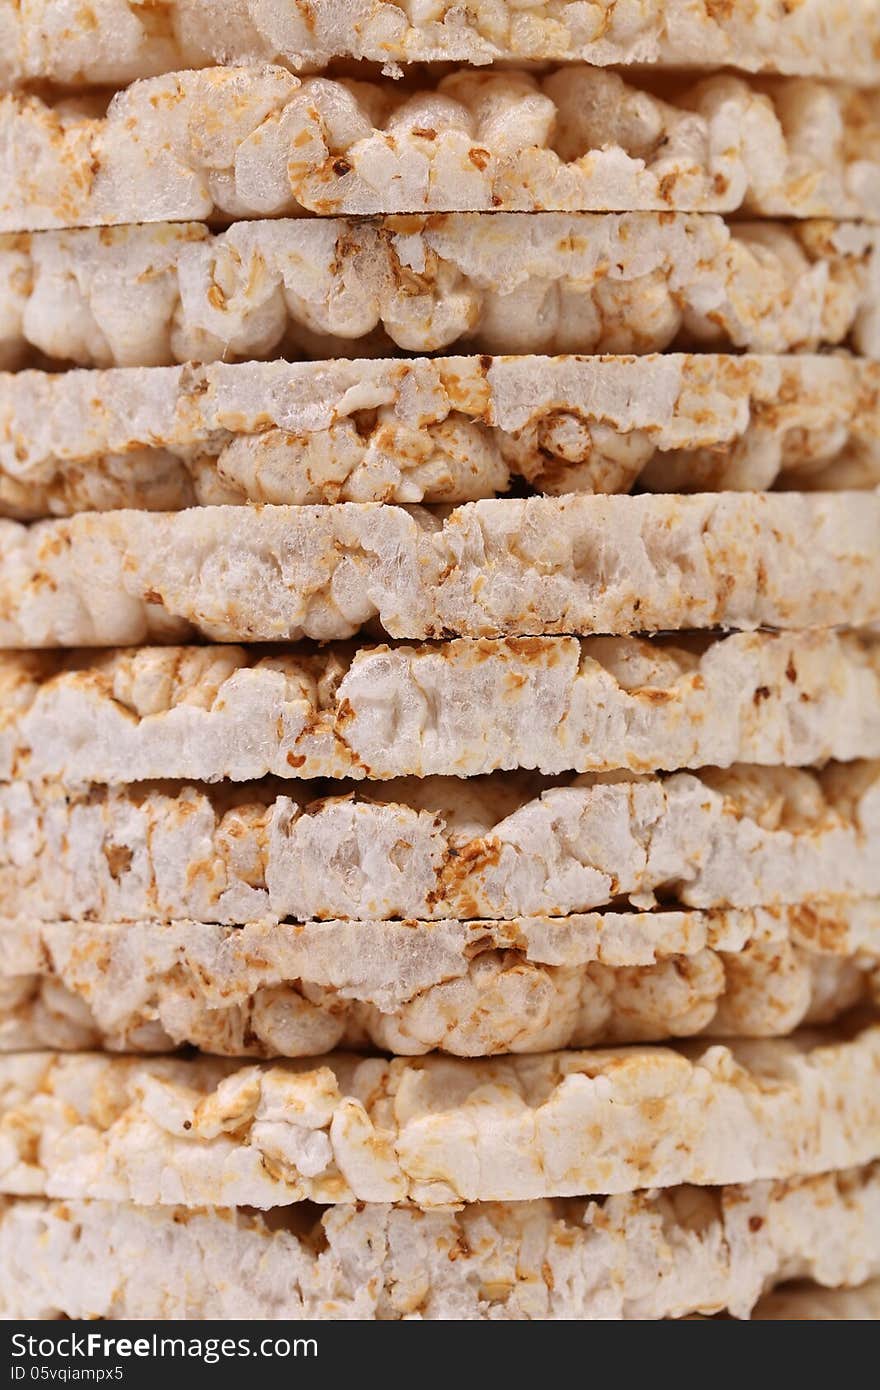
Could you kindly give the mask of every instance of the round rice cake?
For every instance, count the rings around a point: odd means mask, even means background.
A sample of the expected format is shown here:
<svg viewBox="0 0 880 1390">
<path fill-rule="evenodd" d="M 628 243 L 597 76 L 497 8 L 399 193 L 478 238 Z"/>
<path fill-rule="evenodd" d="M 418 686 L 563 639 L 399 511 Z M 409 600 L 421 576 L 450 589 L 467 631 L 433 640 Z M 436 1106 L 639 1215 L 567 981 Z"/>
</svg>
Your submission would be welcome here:
<svg viewBox="0 0 880 1390">
<path fill-rule="evenodd" d="M 366 629 L 398 639 L 478 638 L 762 627 L 782 629 L 864 626 L 880 621 L 880 491 L 804 494 L 707 493 L 691 495 L 589 496 L 484 500 L 443 513 L 378 504 L 343 503 L 336 506 L 201 507 L 168 515 L 130 510 L 24 524 L 0 519 L 0 646 L 12 648 L 103 646 L 201 638 L 217 642 L 342 641 Z"/>
<path fill-rule="evenodd" d="M 672 354 L 642 358 L 508 357 L 249 363 L 157 368 L 0 374 L 0 513 L 25 518 L 125 508 L 172 511 L 193 506 L 253 503 L 313 505 L 341 502 L 454 503 L 493 497 L 514 485 L 551 495 L 628 492 L 633 486 L 654 492 L 872 489 L 880 483 L 880 364 L 841 357 L 742 357 Z"/>
<path fill-rule="evenodd" d="M 529 1320 L 658 1319 L 724 1312 L 746 1319 L 764 1292 L 783 1280 L 808 1277 L 831 1287 L 821 1298 L 838 1308 L 866 1298 L 860 1290 L 831 1292 L 880 1275 L 880 1172 L 870 1166 L 822 1176 L 717 1188 L 684 1187 L 608 1198 L 465 1205 L 457 1211 L 431 1211 L 374 1203 L 318 1209 L 306 1203 L 270 1213 L 135 1206 L 92 1201 L 0 1200 L 0 1258 L 7 1275 L 0 1287 L 0 1313 L 6 1319 L 184 1319 Z M 758 1316 L 771 1316 L 778 1303 L 771 1297 Z"/>
<path fill-rule="evenodd" d="M 278 66 L 216 67 L 141 80 L 114 96 L 83 94 L 54 103 L 31 94 L 0 97 L 0 139 L 7 156 L 6 180 L 0 192 L 0 233 L 149 222 L 274 217 L 306 211 L 320 215 L 476 211 L 731 211 L 776 218 L 880 219 L 880 91 L 802 78 L 757 79 L 721 73 L 696 82 L 681 76 L 631 76 L 574 64 L 549 72 L 464 69 L 406 84 L 295 76 Z"/>
<path fill-rule="evenodd" d="M 54 781 L 0 783 L 0 899 L 34 922 L 83 918 L 108 921 L 192 919 L 230 925 L 256 921 L 556 917 L 622 903 L 647 912 L 659 903 L 696 908 L 794 908 L 803 945 L 854 952 L 863 936 L 844 930 L 822 899 L 880 896 L 880 761 L 863 760 L 808 769 L 743 766 L 655 776 L 605 772 L 550 779 L 526 772 L 493 773 L 468 780 L 435 776 L 376 783 L 267 780 L 255 783 L 146 784 L 73 790 Z"/>
<path fill-rule="evenodd" d="M 483 353 L 647 354 L 675 347 L 777 353 L 841 346 L 880 358 L 880 231 L 866 224 L 826 222 L 727 222 L 712 214 L 507 214 L 455 213 L 360 222 L 352 218 L 245 221 L 213 234 L 200 222 L 12 235 L 0 238 L 0 368 L 63 364 L 107 368 L 283 357 L 288 360 L 465 350 Z"/>
<path fill-rule="evenodd" d="M 868 1019 L 776 1039 L 701 1042 L 481 1059 L 356 1057 L 337 1053 L 322 1059 L 248 1064 L 217 1058 L 141 1058 L 78 1053 L 26 1052 L 0 1057 L 0 1192 L 8 1195 L 103 1199 L 149 1205 L 277 1207 L 310 1199 L 323 1204 L 408 1201 L 425 1208 L 477 1201 L 518 1201 L 691 1184 L 708 1185 L 801 1177 L 868 1162 L 880 1151 L 880 1025 Z"/>
<path fill-rule="evenodd" d="M 0 11 L 0 86 L 50 81 L 63 86 L 119 85 L 176 68 L 197 68 L 214 63 L 281 61 L 297 71 L 319 70 L 338 57 L 368 60 L 399 76 L 401 63 L 450 62 L 478 65 L 499 61 L 578 60 L 597 65 L 663 64 L 677 68 L 735 67 L 746 70 L 841 78 L 870 85 L 880 79 L 880 21 L 871 0 L 804 0 L 782 7 L 773 0 L 738 0 L 720 6 L 712 0 L 587 0 L 575 10 L 563 0 L 538 0 L 526 10 L 512 3 L 455 6 L 444 0 L 426 9 L 405 0 L 311 0 L 307 14 L 292 0 L 248 0 L 231 6 L 227 0 L 163 0 L 160 14 L 147 16 L 133 0 L 94 0 L 72 20 L 64 0 L 24 0 Z"/>
<path fill-rule="evenodd" d="M 310 1057 L 338 1047 L 371 1048 L 407 1057 L 437 1051 L 468 1058 L 688 1037 L 779 1037 L 803 1025 L 831 1022 L 853 1007 L 880 999 L 880 899 L 843 900 L 785 909 L 629 912 L 503 921 L 335 921 L 253 924 L 236 928 L 197 922 L 37 922 L 21 917 L 0 921 L 0 1052 L 45 1048 L 160 1053 L 187 1046 L 224 1057 Z"/>
<path fill-rule="evenodd" d="M 289 779 L 340 778 L 383 780 L 404 776 L 468 776 L 520 767 L 544 773 L 669 770 L 746 762 L 775 767 L 880 757 L 880 647 L 874 637 L 829 632 L 670 639 L 540 638 L 472 641 L 458 638 L 432 646 L 329 647 L 319 652 L 219 646 L 134 648 L 73 653 L 7 652 L 0 654 L 0 779 L 122 784 L 157 778 L 248 781 L 272 774 Z"/>
</svg>

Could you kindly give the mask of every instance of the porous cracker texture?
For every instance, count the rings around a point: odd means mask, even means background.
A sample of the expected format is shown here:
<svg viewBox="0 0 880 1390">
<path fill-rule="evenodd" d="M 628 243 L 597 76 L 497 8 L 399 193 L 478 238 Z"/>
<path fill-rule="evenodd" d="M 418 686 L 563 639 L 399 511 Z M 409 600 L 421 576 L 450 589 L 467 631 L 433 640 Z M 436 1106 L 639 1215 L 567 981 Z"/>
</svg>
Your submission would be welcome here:
<svg viewBox="0 0 880 1390">
<path fill-rule="evenodd" d="M 0 232 L 186 220 L 228 220 L 309 212 L 321 215 L 474 211 L 737 211 L 764 217 L 880 219 L 880 91 L 802 78 L 751 78 L 726 73 L 705 78 L 641 76 L 625 80 L 619 73 L 576 64 L 548 72 L 464 69 L 410 83 L 296 76 L 279 67 L 260 65 L 184 71 L 140 81 L 114 96 L 84 94 L 53 103 L 33 94 L 0 97 L 0 143 L 8 170 L 0 194 Z"/>
<path fill-rule="evenodd" d="M 34 921 L 86 918 L 108 921 L 191 919 L 233 925 L 254 921 L 352 919 L 451 919 L 562 916 L 622 902 L 647 911 L 660 901 L 703 909 L 795 906 L 805 931 L 808 916 L 825 898 L 880 896 L 880 761 L 860 760 L 815 770 L 744 766 L 659 777 L 620 772 L 549 778 L 522 771 L 490 774 L 465 781 L 452 777 L 405 778 L 377 784 L 351 782 L 163 783 L 72 791 L 56 781 L 0 783 L 0 900 Z"/>
<path fill-rule="evenodd" d="M 672 346 L 782 353 L 838 345 L 880 358 L 880 246 L 876 227 L 832 221 L 727 223 L 713 214 L 462 214 L 358 220 L 345 218 L 240 222 L 215 235 L 199 222 L 11 235 L 0 238 L 0 368 L 63 364 L 108 368 L 281 357 L 287 360 L 450 350 L 453 346 L 483 353 L 652 353 Z"/>
<path fill-rule="evenodd" d="M 238 928 L 194 922 L 157 923 L 35 922 L 21 917 L 0 921 L 0 1051 L 45 1048 L 160 1053 L 187 1045 L 222 1056 L 315 1057 L 336 1047 L 373 1048 L 413 1057 L 435 1050 L 467 1057 L 695 1036 L 783 1037 L 804 1023 L 828 1023 L 850 1008 L 880 998 L 880 900 L 845 899 L 812 906 L 747 911 L 614 913 L 504 921 L 340 921 L 256 924 Z"/>
<path fill-rule="evenodd" d="M 21 0 L 0 10 L 0 86 L 49 81 L 63 86 L 121 84 L 177 68 L 197 68 L 214 63 L 279 61 L 298 71 L 320 70 L 335 58 L 363 59 L 382 64 L 389 74 L 401 76 L 401 64 L 440 61 L 479 65 L 501 60 L 579 60 L 596 65 L 664 64 L 674 67 L 734 67 L 746 70 L 835 77 L 870 85 L 880 78 L 880 23 L 873 0 L 802 0 L 781 6 L 777 0 L 590 0 L 574 6 L 563 0 L 537 0 L 525 7 L 505 1 L 477 0 L 465 7 L 442 0 L 426 6 L 403 0 L 311 0 L 307 6 L 290 0 L 165 0 L 147 11 L 134 0 L 92 0 L 72 11 L 63 0 Z"/>
<path fill-rule="evenodd" d="M 470 638 L 760 627 L 795 629 L 867 625 L 880 621 L 880 493 L 845 492 L 805 494 L 746 493 L 493 499 L 463 505 L 447 514 L 375 503 L 344 503 L 334 506 L 199 507 L 170 515 L 129 510 L 24 525 L 0 520 L 0 646 L 17 648 L 109 646 L 202 637 L 215 642 L 342 641 L 366 629 L 400 639 Z"/>
<path fill-rule="evenodd" d="M 783 1280 L 810 1278 L 830 1288 L 814 1298 L 839 1309 L 851 1300 L 874 1312 L 877 1294 L 832 1292 L 835 1287 L 859 1284 L 880 1274 L 880 1172 L 871 1166 L 815 1177 L 711 1189 L 687 1187 L 608 1198 L 466 1205 L 455 1213 L 379 1204 L 332 1207 L 322 1213 L 307 1204 L 272 1213 L 268 1222 L 258 1214 L 31 1199 L 0 1203 L 0 1257 L 7 1275 L 0 1289 L 0 1311 L 4 1318 L 358 1320 L 601 1320 L 681 1318 L 697 1312 L 747 1318 L 763 1292 Z M 759 1315 L 780 1316 L 773 1299 Z"/>
<path fill-rule="evenodd" d="M 665 639 L 559 637 L 447 642 L 420 646 L 331 647 L 321 651 L 224 646 L 127 648 L 97 652 L 7 652 L 0 655 L 0 779 L 117 784 L 156 778 L 247 781 L 265 776 L 386 780 L 402 776 L 467 776 L 522 767 L 548 773 L 620 770 L 643 772 L 749 763 L 776 767 L 880 757 L 880 647 L 875 636 L 829 632 Z"/>
<path fill-rule="evenodd" d="M 248 1064 L 204 1056 L 188 1059 L 26 1052 L 0 1057 L 0 1192 L 8 1195 L 103 1199 L 149 1205 L 276 1207 L 307 1200 L 328 1203 L 407 1201 L 424 1208 L 478 1201 L 520 1201 L 696 1183 L 700 1186 L 806 1176 L 872 1161 L 880 1148 L 880 1026 L 869 1017 L 818 1030 L 803 1030 L 789 1038 L 558 1052 L 476 1060 L 438 1056 L 386 1059 L 333 1054 L 324 1059 Z"/>
<path fill-rule="evenodd" d="M 634 485 L 655 492 L 869 489 L 880 484 L 880 364 L 843 357 L 670 355 L 644 357 L 497 357 L 191 365 L 182 367 L 0 374 L 0 513 L 27 518 L 132 507 L 164 512 L 201 504 L 317 504 L 339 502 L 453 503 L 491 497 L 515 484 L 548 494 L 628 492 Z"/>
</svg>

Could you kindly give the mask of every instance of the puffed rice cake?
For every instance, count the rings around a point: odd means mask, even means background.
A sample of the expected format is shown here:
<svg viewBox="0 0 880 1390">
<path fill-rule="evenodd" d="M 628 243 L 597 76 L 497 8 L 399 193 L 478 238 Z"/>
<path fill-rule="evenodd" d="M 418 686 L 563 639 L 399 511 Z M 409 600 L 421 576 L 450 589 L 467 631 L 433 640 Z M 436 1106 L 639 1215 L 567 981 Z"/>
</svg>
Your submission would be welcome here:
<svg viewBox="0 0 880 1390">
<path fill-rule="evenodd" d="M 880 855 L 880 249 L 880 14 L 872 0 L 617 0 L 461 7 L 352 0 L 167 0 L 147 15 L 129 0 L 0 0 L 0 1218 L 0 1314 L 5 1318 L 875 1318 L 880 1265 Z"/>
<path fill-rule="evenodd" d="M 880 92 L 802 78 L 753 78 L 726 73 L 702 79 L 634 77 L 576 64 L 548 73 L 464 69 L 416 84 L 298 76 L 276 66 L 215 67 L 136 81 L 111 99 L 85 94 L 58 102 L 33 95 L 0 96 L 0 148 L 6 149 L 7 179 L 0 191 L 0 233 L 148 222 L 246 218 L 257 216 L 493 211 L 671 211 L 738 212 L 771 218 L 880 218 Z"/>
<path fill-rule="evenodd" d="M 169 512 L 199 504 L 459 503 L 493 496 L 520 485 L 544 494 L 647 492 L 872 490 L 880 480 L 880 364 L 842 356 L 730 356 L 672 354 L 642 358 L 493 357 L 190 365 L 183 367 L 0 374 L 0 514 L 26 518 L 131 507 Z"/>
<path fill-rule="evenodd" d="M 296 71 L 319 70 L 337 57 L 373 60 L 398 75 L 402 63 L 444 61 L 480 65 L 499 60 L 579 60 L 596 65 L 662 64 L 674 67 L 724 67 L 839 78 L 871 85 L 880 77 L 880 22 L 872 0 L 805 0 L 781 7 L 772 0 L 741 0 L 721 6 L 711 0 L 588 0 L 576 10 L 558 0 L 541 0 L 527 9 L 478 1 L 464 10 L 442 1 L 427 8 L 384 0 L 313 0 L 306 13 L 292 0 L 251 0 L 231 6 L 227 0 L 166 0 L 159 15 L 146 18 L 132 0 L 94 0 L 77 10 L 74 24 L 63 0 L 21 0 L 0 10 L 0 85 L 52 81 L 63 85 L 122 84 L 174 68 L 196 68 L 216 62 L 285 61 Z"/>
<path fill-rule="evenodd" d="M 871 1162 L 880 1143 L 880 1025 L 871 1014 L 779 1039 L 747 1039 L 475 1059 L 447 1057 L 389 1058 L 333 1054 L 325 1058 L 254 1063 L 218 1058 L 137 1058 L 88 1053 L 23 1052 L 0 1057 L 0 1194 L 103 1199 L 149 1205 L 277 1207 L 306 1200 L 328 1203 L 407 1201 L 424 1208 L 479 1201 L 524 1201 L 690 1184 L 713 1185 L 808 1176 Z"/>
<path fill-rule="evenodd" d="M 473 776 L 498 770 L 535 769 L 543 773 L 672 770 L 747 762 L 776 767 L 880 757 L 880 647 L 875 636 L 833 632 L 761 633 L 670 639 L 547 637 L 412 645 L 266 649 L 223 646 L 124 648 L 102 652 L 8 652 L 0 655 L 0 778 L 118 784 L 160 778 L 249 781 L 263 777 L 387 780 L 404 776 Z"/>
<path fill-rule="evenodd" d="M 617 905 L 649 913 L 659 902 L 697 909 L 795 908 L 801 936 L 836 947 L 831 915 L 820 910 L 826 900 L 880 896 L 880 761 L 862 760 L 811 769 L 743 766 L 658 775 L 613 772 L 545 777 L 523 771 L 474 777 L 408 777 L 385 783 L 269 779 L 254 783 L 157 783 L 73 788 L 54 780 L 0 784 L 0 898 L 34 923 L 88 919 L 109 922 L 191 919 L 223 925 L 292 921 L 562 917 Z"/>
<path fill-rule="evenodd" d="M 0 921 L 0 1051 L 47 1048 L 159 1053 L 187 1046 L 230 1057 L 316 1057 L 334 1048 L 375 1048 L 403 1057 L 435 1051 L 469 1058 L 687 1037 L 777 1037 L 806 1024 L 831 1022 L 852 1008 L 880 1001 L 880 899 L 842 899 L 781 909 L 599 913 L 553 918 L 534 916 L 512 920 L 343 920 L 225 926 L 192 922 Z"/>
<path fill-rule="evenodd" d="M 9 1276 L 0 1287 L 0 1316 L 5 1318 L 302 1319 L 659 1319 L 728 1311 L 737 1317 L 781 1315 L 779 1302 L 758 1303 L 763 1291 L 783 1279 L 806 1278 L 842 1292 L 818 1294 L 817 1301 L 852 1299 L 875 1314 L 877 1293 L 860 1294 L 857 1287 L 880 1273 L 880 1177 L 876 1164 L 823 1176 L 710 1188 L 687 1186 L 615 1197 L 466 1205 L 457 1211 L 434 1211 L 377 1203 L 319 1209 L 306 1202 L 263 1216 L 250 1212 L 122 1205 L 94 1201 L 0 1200 L 0 1259 Z"/>
<path fill-rule="evenodd" d="M 427 217 L 384 217 L 365 222 L 353 218 L 243 221 L 215 234 L 200 223 L 76 230 L 0 237 L 0 368 L 58 362 L 90 367 L 135 367 L 281 356 L 289 360 L 464 349 L 481 353 L 648 353 L 681 346 L 766 353 L 804 352 L 841 344 L 870 357 L 880 357 L 880 247 L 877 229 L 862 222 L 727 222 L 714 214 L 450 214 Z"/>
</svg>

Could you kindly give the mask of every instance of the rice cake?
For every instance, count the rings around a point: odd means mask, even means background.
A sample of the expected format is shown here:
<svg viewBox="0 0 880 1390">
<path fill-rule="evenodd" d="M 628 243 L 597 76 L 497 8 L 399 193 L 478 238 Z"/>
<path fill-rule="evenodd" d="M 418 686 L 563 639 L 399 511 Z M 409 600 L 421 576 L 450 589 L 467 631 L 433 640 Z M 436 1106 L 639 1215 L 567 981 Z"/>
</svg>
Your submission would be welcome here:
<svg viewBox="0 0 880 1390">
<path fill-rule="evenodd" d="M 268 1220 L 253 1212 L 211 1211 L 30 1199 L 0 1203 L 0 1260 L 8 1275 L 0 1289 L 0 1313 L 4 1318 L 141 1319 L 569 1320 L 682 1318 L 697 1311 L 747 1317 L 762 1293 L 784 1279 L 811 1278 L 830 1286 L 857 1285 L 880 1273 L 880 1176 L 876 1165 L 825 1176 L 711 1189 L 689 1187 L 607 1198 L 468 1205 L 456 1212 L 374 1204 L 316 1209 L 307 1203 L 271 1213 Z"/>
<path fill-rule="evenodd" d="M 328 1203 L 408 1201 L 425 1208 L 475 1201 L 517 1201 L 693 1183 L 708 1185 L 799 1177 L 868 1162 L 880 1152 L 880 1026 L 869 1019 L 778 1039 L 566 1052 L 477 1060 L 435 1056 L 391 1059 L 346 1057 L 249 1064 L 202 1056 L 190 1059 L 23 1052 L 0 1057 L 0 1192 L 8 1195 L 103 1199 L 149 1205 L 276 1207 L 307 1200 Z"/>
<path fill-rule="evenodd" d="M 319 70 L 337 57 L 371 60 L 397 76 L 403 63 L 448 61 L 478 65 L 503 60 L 579 60 L 598 65 L 662 64 L 678 68 L 734 67 L 746 70 L 844 78 L 869 85 L 880 79 L 880 22 L 872 0 L 804 0 L 780 7 L 774 0 L 740 0 L 720 6 L 712 0 L 590 0 L 575 9 L 560 0 L 539 0 L 526 10 L 510 3 L 476 3 L 463 10 L 445 1 L 422 10 L 408 0 L 312 0 L 307 13 L 292 0 L 251 0 L 231 6 L 227 0 L 167 0 L 148 18 L 133 0 L 96 0 L 72 13 L 63 0 L 24 0 L 0 10 L 0 85 L 50 81 L 65 86 L 118 85 L 175 68 L 196 68 L 217 62 L 282 61 L 297 71 Z"/>
<path fill-rule="evenodd" d="M 503 357 L 243 364 L 0 375 L 0 512 L 24 517 L 132 507 L 171 512 L 198 503 L 459 502 L 490 497 L 516 483 L 548 494 L 658 491 L 875 488 L 880 482 L 880 365 L 839 357 L 738 357 L 669 355 L 641 358 Z"/>
<path fill-rule="evenodd" d="M 880 92 L 798 78 L 750 79 L 723 73 L 690 85 L 689 79 L 641 76 L 628 82 L 615 72 L 575 64 L 543 75 L 513 70 L 461 70 L 412 85 L 296 76 L 277 66 L 216 67 L 140 80 L 108 101 L 100 92 L 51 103 L 31 94 L 0 97 L 0 144 L 6 152 L 6 181 L 0 192 L 0 232 L 155 222 L 277 216 L 306 211 L 320 215 L 468 211 L 740 211 L 757 216 L 880 220 Z"/>
<path fill-rule="evenodd" d="M 343 503 L 333 507 L 202 507 L 167 515 L 130 510 L 23 524 L 0 520 L 0 646 L 14 648 L 101 646 L 203 638 L 219 642 L 345 640 L 366 628 L 398 639 L 628 633 L 661 630 L 770 627 L 796 630 L 880 622 L 880 493 L 834 492 L 789 495 L 744 493 L 493 499 L 463 505 L 447 514 L 378 504 Z"/>
<path fill-rule="evenodd" d="M 497 773 L 464 781 L 451 777 L 407 778 L 388 783 L 266 781 L 241 784 L 157 784 L 72 790 L 53 782 L 0 784 L 0 900 L 36 922 L 84 917 L 108 921 L 193 919 L 224 924 L 280 920 L 498 918 L 526 915 L 563 916 L 618 903 L 649 911 L 659 900 L 699 909 L 796 906 L 801 935 L 816 945 L 837 941 L 819 899 L 880 895 L 880 762 L 858 761 L 817 771 L 743 766 L 659 777 L 610 772 L 549 780 L 527 772 Z"/>
<path fill-rule="evenodd" d="M 402 776 L 466 776 L 522 766 L 548 774 L 623 769 L 639 772 L 749 763 L 783 767 L 880 756 L 880 646 L 875 637 L 831 633 L 735 634 L 722 638 L 668 640 L 543 638 L 446 642 L 438 645 L 267 651 L 254 647 L 135 648 L 95 653 L 0 653 L 0 781 L 59 779 L 67 784 L 128 782 L 159 778 L 248 781 L 268 775 L 386 780 Z"/>
<path fill-rule="evenodd" d="M 214 236 L 200 222 L 14 235 L 0 238 L 0 368 L 76 363 L 83 367 L 132 367 L 276 357 L 288 360 L 448 350 L 454 346 L 482 353 L 652 353 L 672 346 L 747 350 L 765 355 L 840 345 L 880 358 L 880 235 L 875 227 L 851 223 L 731 223 L 711 214 L 478 214 L 380 218 L 377 222 L 317 218 L 239 223 Z"/>
<path fill-rule="evenodd" d="M 436 1050 L 467 1058 L 694 1036 L 777 1038 L 805 1024 L 827 1023 L 857 1005 L 880 1001 L 880 899 L 845 899 L 784 909 L 746 911 L 606 913 L 556 918 L 533 917 L 507 921 L 342 921 L 266 924 L 230 928 L 198 922 L 36 922 L 23 917 L 0 921 L 0 1052 L 47 1048 L 159 1053 L 189 1045 L 223 1057 L 310 1057 L 338 1047 L 370 1048 L 410 1057 Z"/>
</svg>

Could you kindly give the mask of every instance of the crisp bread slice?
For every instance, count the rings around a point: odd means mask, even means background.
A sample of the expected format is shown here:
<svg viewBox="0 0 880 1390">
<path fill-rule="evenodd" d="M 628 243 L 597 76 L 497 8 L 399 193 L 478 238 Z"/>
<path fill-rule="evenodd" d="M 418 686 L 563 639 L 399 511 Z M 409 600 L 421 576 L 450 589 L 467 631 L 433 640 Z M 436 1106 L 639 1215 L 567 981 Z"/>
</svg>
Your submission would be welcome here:
<svg viewBox="0 0 880 1390">
<path fill-rule="evenodd" d="M 872 1280 L 857 1288 L 828 1289 L 818 1285 L 800 1284 L 786 1285 L 762 1298 L 752 1312 L 751 1317 L 756 1320 L 880 1320 L 880 1280 Z"/>
<path fill-rule="evenodd" d="M 463 505 L 447 514 L 371 503 L 308 507 L 202 507 L 169 515 L 129 510 L 24 525 L 0 520 L 0 646 L 19 648 L 101 646 L 201 637 L 222 642 L 345 640 L 367 627 L 398 639 L 630 633 L 639 631 L 766 627 L 800 629 L 880 622 L 880 493 L 782 494 L 743 493 L 495 499 Z"/>
<path fill-rule="evenodd" d="M 841 357 L 669 355 L 640 358 L 455 357 L 438 359 L 222 364 L 184 367 L 0 374 L 0 513 L 26 517 L 128 507 L 170 511 L 201 503 L 458 502 L 490 497 L 516 483 L 548 494 L 626 492 L 635 484 L 648 491 L 874 488 L 880 481 L 880 364 Z"/>
<path fill-rule="evenodd" d="M 552 780 L 524 772 L 498 773 L 465 781 L 453 777 L 405 778 L 392 783 L 284 782 L 141 785 L 73 791 L 54 782 L 0 784 L 0 901 L 38 922 L 82 917 L 110 921 L 193 919 L 231 925 L 260 920 L 504 918 L 525 915 L 564 916 L 620 902 L 647 910 L 660 901 L 703 909 L 797 906 L 801 933 L 818 944 L 831 942 L 831 915 L 799 906 L 838 895 L 861 897 L 880 894 L 880 761 L 829 765 L 822 771 L 742 766 L 659 777 L 609 773 Z"/>
<path fill-rule="evenodd" d="M 190 1059 L 26 1052 L 0 1057 L 0 1193 L 133 1201 L 140 1205 L 281 1207 L 307 1199 L 325 1203 L 408 1201 L 425 1208 L 481 1200 L 515 1201 L 696 1183 L 701 1185 L 795 1177 L 868 1162 L 880 1151 L 880 1023 L 799 1031 L 792 1038 L 548 1053 L 480 1060 L 431 1056 L 414 1059 L 357 1058 L 343 1054 L 297 1062 L 247 1064 L 202 1056 Z"/>
<path fill-rule="evenodd" d="M 458 346 L 483 353 L 651 353 L 672 346 L 775 353 L 840 345 L 880 358 L 880 229 L 853 223 L 726 222 L 713 214 L 480 214 L 450 214 L 430 218 L 388 217 L 370 223 L 348 218 L 241 222 L 213 235 L 199 222 L 0 237 L 0 368 L 59 363 L 108 368 L 264 358 L 331 358 L 394 352 L 434 352 Z"/>
<path fill-rule="evenodd" d="M 469 1204 L 457 1211 L 426 1212 L 390 1205 L 336 1206 L 322 1212 L 307 1204 L 272 1213 L 268 1221 L 253 1212 L 210 1211 L 32 1199 L 0 1203 L 0 1258 L 7 1276 L 0 1287 L 0 1314 L 7 1319 L 24 1318 L 394 1320 L 403 1318 L 520 1320 L 681 1318 L 698 1311 L 747 1317 L 763 1292 L 784 1279 L 811 1278 L 831 1286 L 856 1285 L 880 1273 L 880 1173 L 875 1165 L 836 1174 L 712 1189 L 689 1187 L 594 1200 Z"/>
<path fill-rule="evenodd" d="M 88 921 L 37 923 L 22 917 L 0 921 L 0 1051 L 48 1048 L 158 1053 L 189 1045 L 220 1056 L 309 1057 L 340 1047 L 371 1047 L 409 1057 L 437 1050 L 466 1058 L 686 1037 L 779 1037 L 806 1023 L 829 1023 L 852 1007 L 880 998 L 880 900 L 840 900 L 784 909 L 604 913 L 556 918 L 532 917 L 506 921 L 341 921 L 251 924 L 238 929 L 196 922 L 103 923 Z"/>
<path fill-rule="evenodd" d="M 772 217 L 880 218 L 880 92 L 798 78 L 750 79 L 724 74 L 697 81 L 640 77 L 627 82 L 617 73 L 574 64 L 543 75 L 513 70 L 464 70 L 412 84 L 298 77 L 276 66 L 216 67 L 138 81 L 107 103 L 105 96 L 78 96 L 53 105 L 35 96 L 7 96 L 0 100 L 0 141 L 6 153 L 6 178 L 0 194 L 0 232 L 166 221 L 287 215 L 304 209 L 320 215 L 465 211 L 738 211 Z"/>
<path fill-rule="evenodd" d="M 125 83 L 175 68 L 196 68 L 217 62 L 282 61 L 295 70 L 319 70 L 335 58 L 368 59 L 399 75 L 401 63 L 446 61 L 479 65 L 501 60 L 579 60 L 597 65 L 663 64 L 678 68 L 737 67 L 745 70 L 833 77 L 869 84 L 880 79 L 880 20 L 872 0 L 803 0 L 782 7 L 774 0 L 640 0 L 626 5 L 617 0 L 590 0 L 574 9 L 562 0 L 541 0 L 525 8 L 512 4 L 459 6 L 443 1 L 427 9 L 381 0 L 311 0 L 307 13 L 293 0 L 252 0 L 232 6 L 225 0 L 165 0 L 159 22 L 130 0 L 95 0 L 72 21 L 64 0 L 26 0 L 0 11 L 0 85 L 51 81 L 66 86 Z"/>
<path fill-rule="evenodd" d="M 166 777 L 244 781 L 272 774 L 288 778 L 341 777 L 376 780 L 433 774 L 463 776 L 522 767 L 549 773 L 625 768 L 638 772 L 747 762 L 776 767 L 880 756 L 880 647 L 874 637 L 832 633 L 758 634 L 679 640 L 541 638 L 446 642 L 438 645 L 325 649 L 321 652 L 214 646 L 134 648 L 98 653 L 3 653 L 0 657 L 0 779 L 119 783 Z"/>
</svg>

